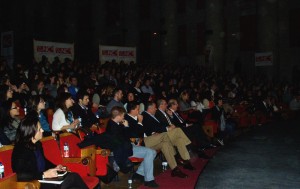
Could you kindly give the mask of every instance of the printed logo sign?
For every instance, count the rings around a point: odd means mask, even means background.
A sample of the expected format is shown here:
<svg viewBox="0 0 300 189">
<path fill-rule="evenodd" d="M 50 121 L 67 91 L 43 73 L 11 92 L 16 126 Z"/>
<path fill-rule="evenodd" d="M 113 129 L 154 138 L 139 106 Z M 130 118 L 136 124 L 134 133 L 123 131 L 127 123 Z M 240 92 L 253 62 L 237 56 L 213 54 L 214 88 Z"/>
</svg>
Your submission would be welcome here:
<svg viewBox="0 0 300 189">
<path fill-rule="evenodd" d="M 60 57 L 58 58 L 62 61 L 66 58 L 68 58 L 72 60 L 74 59 L 74 44 L 64 43 L 50 42 L 44 41 L 40 41 L 34 40 L 34 56 L 37 62 L 38 61 L 39 62 L 42 58 L 42 56 L 46 56 L 51 63 L 53 61 L 55 57 Z"/>
<path fill-rule="evenodd" d="M 110 62 L 113 60 L 114 60 L 119 63 L 120 61 L 124 61 L 125 63 L 136 62 L 136 47 L 129 47 L 111 46 L 106 46 L 100 45 L 99 48 L 99 58 L 101 62 L 101 63 L 105 63 L 106 61 Z"/>
</svg>

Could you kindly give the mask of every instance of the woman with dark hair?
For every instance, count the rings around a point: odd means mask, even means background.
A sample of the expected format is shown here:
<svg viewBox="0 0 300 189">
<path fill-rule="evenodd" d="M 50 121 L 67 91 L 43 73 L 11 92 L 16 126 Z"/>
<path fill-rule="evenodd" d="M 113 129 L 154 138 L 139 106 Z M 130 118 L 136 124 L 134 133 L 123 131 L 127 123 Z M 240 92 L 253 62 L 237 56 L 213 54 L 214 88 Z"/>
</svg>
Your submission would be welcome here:
<svg viewBox="0 0 300 189">
<path fill-rule="evenodd" d="M 6 100 L 13 98 L 13 92 L 12 88 L 11 90 L 9 86 L 5 85 L 1 85 L 0 88 L 0 106 L 4 101 L 8 101 Z"/>
<path fill-rule="evenodd" d="M 12 99 L 9 99 L 2 104 L 3 112 L 3 122 L 0 124 L 4 126 L 3 127 L 5 135 L 8 137 L 11 142 L 14 142 L 15 140 L 16 132 L 20 122 L 19 115 L 19 108 L 16 104 Z"/>
<path fill-rule="evenodd" d="M 53 117 L 52 127 L 53 131 L 59 131 L 66 130 L 69 132 L 73 132 L 76 128 L 80 121 L 77 119 L 74 120 L 72 112 L 70 110 L 71 107 L 73 106 L 74 102 L 70 93 L 68 93 L 64 92 L 66 93 L 61 93 L 58 98 L 57 105 L 57 109 L 54 114 Z"/>
<path fill-rule="evenodd" d="M 39 141 L 43 136 L 43 129 L 42 129 L 38 118 L 36 112 L 29 112 L 21 123 L 17 131 L 16 142 L 15 146 L 12 153 L 12 167 L 13 171 L 17 174 L 18 181 L 23 181 L 40 180 L 50 178 L 54 178 L 58 175 L 57 171 L 65 171 L 65 167 L 61 165 L 56 166 L 51 162 L 45 158 L 41 142 Z M 61 185 L 58 185 L 41 183 L 41 189 L 52 188 L 66 189 L 73 188 L 84 189 L 88 188 L 83 181 L 80 176 L 76 173 L 68 173 L 65 178 Z"/>
<path fill-rule="evenodd" d="M 50 136 L 52 133 L 51 129 L 44 112 L 45 106 L 45 100 L 39 95 L 35 95 L 37 96 L 32 96 L 29 100 L 28 105 L 28 109 L 33 111 L 37 112 L 38 118 L 39 116 L 39 121 L 41 124 L 41 126 L 44 131 L 44 136 Z"/>
<path fill-rule="evenodd" d="M 68 92 L 68 88 L 66 84 L 64 84 L 60 85 L 57 89 L 57 97 L 59 97 L 59 95 L 63 93 Z"/>
</svg>

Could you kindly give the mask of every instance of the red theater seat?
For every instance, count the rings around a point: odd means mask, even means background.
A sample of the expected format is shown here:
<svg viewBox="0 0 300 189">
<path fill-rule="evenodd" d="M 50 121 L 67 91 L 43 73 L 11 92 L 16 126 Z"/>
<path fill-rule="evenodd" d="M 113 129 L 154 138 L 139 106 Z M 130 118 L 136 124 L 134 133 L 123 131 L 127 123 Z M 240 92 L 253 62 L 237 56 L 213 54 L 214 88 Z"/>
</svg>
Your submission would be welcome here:
<svg viewBox="0 0 300 189">
<path fill-rule="evenodd" d="M 94 173 L 98 176 L 105 176 L 107 174 L 107 170 L 108 156 L 110 154 L 110 150 L 98 148 L 96 150 L 95 165 L 96 163 L 96 173 Z M 78 129 L 78 133 L 79 135 L 81 140 L 83 140 L 85 136 L 85 133 L 83 131 L 79 130 Z"/>
<path fill-rule="evenodd" d="M 77 146 L 71 145 L 75 143 L 74 142 L 71 137 L 69 142 L 68 143 L 70 147 L 70 157 L 68 158 L 63 158 L 62 155 L 61 151 L 56 140 L 51 136 L 48 137 L 46 137 L 41 140 L 44 150 L 45 155 L 47 158 L 49 160 L 55 164 L 61 164 L 67 166 L 70 171 L 78 173 L 82 178 L 84 181 L 91 189 L 96 187 L 99 183 L 99 179 L 97 177 L 93 177 L 95 174 L 95 147 L 93 146 L 87 147 L 83 149 L 79 149 Z M 66 133 L 67 134 L 73 135 L 74 134 Z M 63 150 L 63 146 L 61 149 Z M 78 149 L 74 149 L 77 147 Z M 63 135 L 62 138 L 64 138 Z"/>
<path fill-rule="evenodd" d="M 11 166 L 11 159 L 13 148 L 13 146 L 9 145 L 8 145 L 0 148 L 0 162 L 4 165 L 5 171 L 4 173 L 5 177 L 1 179 L 0 180 L 0 188 L 7 189 L 23 189 L 25 188 L 36 189 L 40 188 L 40 184 L 37 180 L 30 182 L 17 182 L 17 175 L 14 173 L 13 172 Z"/>
</svg>

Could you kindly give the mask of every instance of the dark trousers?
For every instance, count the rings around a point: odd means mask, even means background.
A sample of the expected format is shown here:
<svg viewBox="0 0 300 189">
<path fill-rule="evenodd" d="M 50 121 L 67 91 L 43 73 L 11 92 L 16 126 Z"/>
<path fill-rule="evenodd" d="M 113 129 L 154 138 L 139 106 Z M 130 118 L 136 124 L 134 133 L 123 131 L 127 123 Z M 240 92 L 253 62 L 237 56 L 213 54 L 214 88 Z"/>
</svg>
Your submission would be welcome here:
<svg viewBox="0 0 300 189">
<path fill-rule="evenodd" d="M 76 173 L 68 173 L 68 174 L 61 185 L 48 184 L 44 183 L 41 184 L 41 189 L 88 189 L 87 185 L 84 182 L 80 176 Z"/>
<path fill-rule="evenodd" d="M 183 131 L 196 147 L 200 148 L 204 148 L 209 146 L 209 141 L 208 141 L 206 136 L 202 128 L 199 124 L 193 124 L 192 126 L 188 127 L 186 127 L 182 128 Z"/>
</svg>

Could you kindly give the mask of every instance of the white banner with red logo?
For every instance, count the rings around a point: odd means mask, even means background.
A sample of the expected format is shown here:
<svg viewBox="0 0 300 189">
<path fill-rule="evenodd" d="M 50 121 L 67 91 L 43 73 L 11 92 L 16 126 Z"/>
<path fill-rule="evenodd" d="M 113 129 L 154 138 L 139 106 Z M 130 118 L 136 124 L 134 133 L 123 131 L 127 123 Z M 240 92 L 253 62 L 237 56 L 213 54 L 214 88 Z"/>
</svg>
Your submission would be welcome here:
<svg viewBox="0 0 300 189">
<path fill-rule="evenodd" d="M 74 43 L 63 43 L 53 42 L 43 41 L 33 40 L 34 53 L 34 57 L 37 62 L 41 61 L 43 55 L 47 57 L 50 62 L 52 62 L 53 61 L 55 57 L 57 57 L 63 62 L 64 59 L 67 58 L 74 60 Z"/>
<path fill-rule="evenodd" d="M 135 64 L 136 62 L 136 47 L 130 47 L 112 46 L 106 46 L 100 45 L 99 48 L 99 59 L 102 64 L 106 62 L 106 61 L 111 62 L 114 60 L 118 63 L 121 61 L 123 61 L 126 63 L 130 63 L 132 60 Z"/>
<path fill-rule="evenodd" d="M 273 64 L 273 53 L 271 52 L 265 52 L 263 53 L 255 53 L 255 66 L 272 66 Z"/>
<path fill-rule="evenodd" d="M 2 32 L 1 35 L 1 56 L 7 61 L 8 65 L 8 66 L 12 68 L 14 60 L 14 42 L 13 31 L 9 31 L 7 32 Z"/>
</svg>

